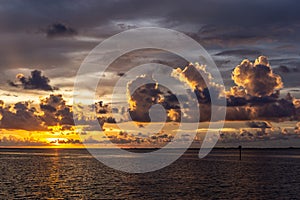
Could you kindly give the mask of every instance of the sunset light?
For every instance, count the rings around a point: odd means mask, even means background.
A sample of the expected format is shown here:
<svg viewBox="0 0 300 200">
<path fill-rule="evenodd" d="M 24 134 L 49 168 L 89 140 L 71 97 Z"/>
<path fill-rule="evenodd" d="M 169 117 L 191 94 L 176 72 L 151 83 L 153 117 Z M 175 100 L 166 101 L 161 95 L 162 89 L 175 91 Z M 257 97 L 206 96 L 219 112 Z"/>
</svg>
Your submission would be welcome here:
<svg viewBox="0 0 300 200">
<path fill-rule="evenodd" d="M 156 1 L 131 0 L 113 1 L 55 0 L 33 1 L 12 0 L 0 2 L 0 177 L 0 199 L 189 199 L 299 199 L 300 187 L 300 41 L 300 2 L 294 0 L 278 1 L 211 1 L 203 0 L 178 1 Z"/>
</svg>

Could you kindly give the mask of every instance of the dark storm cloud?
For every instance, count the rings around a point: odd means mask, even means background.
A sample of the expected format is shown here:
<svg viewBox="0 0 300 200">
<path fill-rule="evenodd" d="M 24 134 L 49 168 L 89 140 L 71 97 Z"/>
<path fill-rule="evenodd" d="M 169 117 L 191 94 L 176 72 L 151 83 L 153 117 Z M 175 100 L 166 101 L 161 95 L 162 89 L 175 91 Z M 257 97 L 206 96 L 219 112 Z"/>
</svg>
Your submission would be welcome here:
<svg viewBox="0 0 300 200">
<path fill-rule="evenodd" d="M 27 77 L 27 78 L 22 74 L 17 74 L 16 78 L 17 78 L 20 83 L 20 84 L 15 83 L 11 81 L 9 81 L 9 85 L 15 87 L 21 86 L 25 89 L 42 90 L 47 91 L 51 91 L 59 89 L 56 87 L 51 86 L 49 83 L 50 81 L 48 77 L 42 75 L 42 72 L 38 70 L 35 70 L 31 72 L 31 76 Z"/>
<path fill-rule="evenodd" d="M 73 28 L 66 25 L 62 23 L 55 23 L 51 25 L 45 30 L 45 31 L 48 38 L 63 37 L 71 37 L 77 35 L 77 31 Z"/>
</svg>

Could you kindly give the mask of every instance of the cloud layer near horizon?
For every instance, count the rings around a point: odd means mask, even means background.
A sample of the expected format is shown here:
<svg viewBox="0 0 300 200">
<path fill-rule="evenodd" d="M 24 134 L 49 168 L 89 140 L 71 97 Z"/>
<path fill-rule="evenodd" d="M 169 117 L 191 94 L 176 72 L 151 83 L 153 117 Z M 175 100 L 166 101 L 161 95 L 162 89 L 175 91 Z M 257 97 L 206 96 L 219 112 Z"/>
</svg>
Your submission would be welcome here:
<svg viewBox="0 0 300 200">
<path fill-rule="evenodd" d="M 200 121 L 210 121 L 211 103 L 211 98 L 219 99 L 224 98 L 227 103 L 227 109 L 226 120 L 250 120 L 261 119 L 277 121 L 288 120 L 300 120 L 299 101 L 290 95 L 284 99 L 279 97 L 279 90 L 283 85 L 280 77 L 274 73 L 266 57 L 261 56 L 256 60 L 254 64 L 247 60 L 242 61 L 233 71 L 232 79 L 238 85 L 232 87 L 230 91 L 224 91 L 221 87 L 214 83 L 213 77 L 205 70 L 205 66 L 191 64 L 182 69 L 174 69 L 170 76 L 178 80 L 183 84 L 188 85 L 190 93 L 195 93 L 200 107 Z M 2 101 L 1 114 L 1 127 L 4 128 L 32 130 L 35 129 L 46 129 L 47 126 L 56 126 L 54 125 L 70 126 L 74 125 L 72 107 L 67 105 L 62 95 L 51 95 L 49 97 L 43 98 L 39 104 L 39 108 L 32 107 L 30 102 L 21 102 L 5 107 Z M 190 109 L 189 103 L 191 96 L 185 96 L 186 104 L 180 107 L 177 97 L 169 90 L 158 83 L 144 85 L 136 90 L 132 91 L 139 83 L 148 79 L 155 83 L 155 81 L 150 75 L 141 76 L 128 83 L 128 95 L 129 112 L 133 120 L 137 121 L 146 122 L 150 121 L 149 111 L 152 106 L 156 104 L 162 105 L 165 110 L 168 121 L 180 121 L 182 116 L 186 117 L 189 121 L 196 122 Z M 49 79 L 41 75 L 40 71 L 33 71 L 31 77 L 26 78 L 22 75 L 17 75 L 23 85 L 28 87 L 39 86 L 42 90 L 52 86 L 48 85 Z M 95 107 L 99 115 L 107 115 L 114 109 L 122 115 L 125 111 L 119 108 L 110 108 L 101 102 Z M 125 117 L 122 121 L 127 121 Z M 201 75 L 197 72 L 201 71 Z M 44 84 L 39 85 L 40 82 Z"/>
</svg>

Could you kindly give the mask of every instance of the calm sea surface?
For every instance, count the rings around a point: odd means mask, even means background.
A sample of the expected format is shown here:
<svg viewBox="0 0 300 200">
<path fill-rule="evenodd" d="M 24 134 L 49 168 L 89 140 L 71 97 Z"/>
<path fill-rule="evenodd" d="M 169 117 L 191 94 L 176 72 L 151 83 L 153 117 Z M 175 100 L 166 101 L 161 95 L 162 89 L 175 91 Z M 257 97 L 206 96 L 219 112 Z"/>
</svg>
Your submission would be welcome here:
<svg viewBox="0 0 300 200">
<path fill-rule="evenodd" d="M 171 165 L 161 170 L 144 174 L 129 174 L 113 170 L 105 166 L 91 156 L 86 150 L 64 149 L 0 149 L 0 199 L 145 199 L 263 199 L 298 199 L 300 194 L 300 149 L 272 150 L 243 150 L 243 160 L 239 161 L 238 150 L 234 149 L 229 150 L 215 149 L 205 158 L 200 160 L 197 156 L 198 150 L 189 150 L 178 160 Z"/>
</svg>

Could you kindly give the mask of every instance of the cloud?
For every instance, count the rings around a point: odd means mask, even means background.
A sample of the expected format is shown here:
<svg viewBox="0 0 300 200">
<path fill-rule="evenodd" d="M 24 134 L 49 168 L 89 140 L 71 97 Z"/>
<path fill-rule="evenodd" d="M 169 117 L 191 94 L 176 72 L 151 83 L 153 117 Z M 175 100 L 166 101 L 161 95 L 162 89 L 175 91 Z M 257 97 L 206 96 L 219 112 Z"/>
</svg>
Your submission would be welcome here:
<svg viewBox="0 0 300 200">
<path fill-rule="evenodd" d="M 171 76 L 178 79 L 181 83 L 189 86 L 188 93 L 191 93 L 187 96 L 186 105 L 182 108 L 177 110 L 178 115 L 173 112 L 169 113 L 169 118 L 177 119 L 173 114 L 174 113 L 177 117 L 182 116 L 189 121 L 194 122 L 198 120 L 194 115 L 195 115 L 194 111 L 190 109 L 189 103 L 192 102 L 192 92 L 197 96 L 198 103 L 200 110 L 200 121 L 207 121 L 211 120 L 211 107 L 212 99 L 215 99 L 214 103 L 218 104 L 222 98 L 225 98 L 225 92 L 223 87 L 214 82 L 214 80 L 210 73 L 206 71 L 206 66 L 197 63 L 193 64 L 191 63 L 182 70 L 179 68 L 175 69 L 171 74 Z"/>
<path fill-rule="evenodd" d="M 103 101 L 98 101 L 100 102 L 96 102 L 94 106 L 95 106 L 95 109 L 96 113 L 103 114 L 111 113 L 112 109 L 111 111 L 111 106 L 107 105 L 109 104 L 104 104 Z"/>
<path fill-rule="evenodd" d="M 36 114 L 36 108 L 32 107 L 30 102 L 19 102 L 13 105 L 7 106 L 8 107 L 5 106 L 3 100 L 2 103 L 2 107 L 0 107 L 0 128 L 11 129 L 35 130 L 44 130 L 48 129 L 43 125 L 43 120 L 37 115 Z"/>
<path fill-rule="evenodd" d="M 231 97 L 227 100 L 228 104 L 226 110 L 227 110 L 226 115 L 226 120 L 253 120 L 260 119 L 277 121 L 292 120 L 296 120 L 300 116 L 297 113 L 297 107 L 292 100 L 275 98 L 245 98 L 229 96 Z"/>
<path fill-rule="evenodd" d="M 232 78 L 237 85 L 232 87 L 227 93 L 227 112 L 226 119 L 231 120 L 244 120 L 265 119 L 277 121 L 280 120 L 294 120 L 299 118 L 297 102 L 288 92 L 286 98 L 280 98 L 279 91 L 283 86 L 283 83 L 280 76 L 273 73 L 272 69 L 266 57 L 260 55 L 253 64 L 249 60 L 245 60 L 235 68 L 232 74 Z"/>
<path fill-rule="evenodd" d="M 279 67 L 275 69 L 277 71 L 285 74 L 288 73 L 292 73 L 290 72 L 296 73 L 300 71 L 295 67 L 294 68 L 290 68 L 284 65 L 280 65 Z"/>
<path fill-rule="evenodd" d="M 260 118 L 276 120 L 284 120 L 284 118 L 292 120 L 297 116 L 295 116 L 296 108 L 292 101 L 291 101 L 284 99 L 280 99 L 278 100 L 270 103 L 266 103 L 260 106 L 258 104 L 255 109 L 256 109 L 257 117 Z"/>
<path fill-rule="evenodd" d="M 296 120 L 300 121 L 300 100 L 294 100 L 294 105 L 296 109 L 295 114 L 296 112 L 295 117 L 296 115 Z"/>
<path fill-rule="evenodd" d="M 43 99 L 41 99 L 40 108 L 44 113 L 41 117 L 44 122 L 49 126 L 62 125 L 74 125 L 72 107 L 68 105 L 66 105 L 66 101 L 63 99 L 62 95 L 57 95 L 51 94 L 50 96 Z"/>
<path fill-rule="evenodd" d="M 225 50 L 220 52 L 214 55 L 221 56 L 237 56 L 235 55 L 242 56 L 247 56 L 252 55 L 257 56 L 261 54 L 261 52 L 257 50 L 240 49 L 236 49 L 232 50 Z"/>
<path fill-rule="evenodd" d="M 207 86 L 209 85 L 205 84 L 210 82 L 212 78 L 210 74 L 206 71 L 205 66 L 201 65 L 200 65 L 197 63 L 194 65 L 191 63 L 182 70 L 179 68 L 175 69 L 171 75 L 172 76 L 177 78 L 183 82 L 188 84 L 192 90 L 197 89 L 201 91 L 205 88 L 209 87 Z"/>
<path fill-rule="evenodd" d="M 149 110 L 150 109 L 152 105 L 159 103 L 160 99 L 162 99 L 162 93 L 161 88 L 151 76 L 147 75 L 141 75 L 134 80 L 128 83 L 127 86 L 127 94 L 130 114 L 132 119 L 138 121 L 143 121 L 148 122 L 150 121 Z M 142 84 L 146 81 L 147 82 L 153 82 L 155 83 Z"/>
<path fill-rule="evenodd" d="M 246 124 L 251 128 L 272 128 L 272 124 L 270 122 L 264 121 L 251 121 Z"/>
<path fill-rule="evenodd" d="M 82 142 L 78 139 L 56 139 L 52 141 L 51 140 L 50 145 L 51 143 L 66 144 L 82 144 Z"/>
<path fill-rule="evenodd" d="M 42 75 L 42 72 L 38 70 L 34 70 L 32 71 L 31 72 L 31 77 L 30 75 L 27 79 L 23 74 L 17 74 L 16 77 L 20 83 L 16 83 L 11 81 L 9 81 L 9 85 L 14 87 L 18 87 L 21 86 L 25 89 L 40 90 L 49 91 L 58 90 L 58 88 L 56 87 L 51 86 L 49 83 L 50 81 L 48 77 Z"/>
<path fill-rule="evenodd" d="M 12 81 L 8 81 L 9 86 L 14 87 L 18 87 L 18 84 L 17 84 Z"/>
<path fill-rule="evenodd" d="M 66 103 L 62 96 L 58 94 L 55 95 L 53 94 L 48 97 L 44 98 L 40 100 L 39 108 L 35 108 L 30 101 L 20 102 L 6 106 L 3 101 L 0 100 L 0 128 L 11 129 L 36 130 L 48 130 L 48 126 L 55 126 L 60 125 L 65 130 L 71 130 L 74 124 L 72 106 L 66 105 Z"/>
<path fill-rule="evenodd" d="M 300 122 L 298 122 L 295 127 L 295 132 L 299 134 L 300 134 Z"/>
<path fill-rule="evenodd" d="M 192 122 L 197 120 L 194 115 L 195 115 L 194 110 L 190 109 L 192 100 L 192 93 L 194 93 L 198 100 L 201 112 L 200 115 L 200 120 L 205 121 L 210 120 L 210 108 L 211 98 L 219 99 L 224 94 L 225 94 L 221 87 L 213 81 L 210 73 L 206 71 L 205 67 L 197 63 L 187 65 L 183 70 L 179 68 L 170 71 L 170 78 L 179 81 L 178 84 L 185 84 L 190 89 L 187 89 L 187 95 L 179 94 L 178 97 L 166 88 L 157 83 L 150 75 L 143 75 L 128 83 L 127 88 L 127 94 L 130 111 L 130 114 L 133 120 L 138 121 L 143 121 L 147 122 L 150 121 L 149 110 L 154 104 L 161 104 L 165 110 L 168 121 L 179 121 L 183 117 L 187 120 Z M 180 107 L 178 99 L 180 97 L 185 102 L 181 109 Z M 156 120 L 164 120 L 164 117 L 156 117 Z M 147 82 L 152 82 L 154 83 L 142 85 Z M 136 88 L 137 86 L 141 87 Z"/>
<path fill-rule="evenodd" d="M 55 23 L 49 26 L 48 27 L 46 31 L 45 31 L 48 38 L 65 37 L 71 37 L 77 35 L 77 31 L 75 29 L 68 26 L 62 23 Z"/>
<path fill-rule="evenodd" d="M 217 99 L 226 98 L 227 105 L 226 112 L 226 120 L 256 120 L 256 119 L 277 121 L 286 120 L 297 120 L 299 117 L 300 104 L 290 94 L 285 98 L 280 98 L 279 89 L 284 86 L 280 76 L 273 73 L 272 69 L 266 57 L 260 56 L 253 64 L 246 59 L 234 69 L 232 78 L 237 85 L 232 87 L 230 91 L 224 91 L 221 87 L 216 84 L 211 76 L 205 69 L 205 67 L 198 64 L 190 64 L 183 69 L 178 68 L 173 70 L 171 76 L 181 81 L 181 83 L 189 86 L 188 93 L 195 93 L 198 99 L 198 103 L 200 110 L 200 121 L 211 121 L 211 98 Z M 162 105 L 166 111 L 168 121 L 180 121 L 181 115 L 190 121 L 195 121 L 193 112 L 189 109 L 190 95 L 187 96 L 185 101 L 187 104 L 180 108 L 178 100 L 176 96 L 166 89 L 162 87 L 149 76 L 141 76 L 128 84 L 128 91 L 132 90 L 136 84 L 141 83 L 146 80 L 154 81 L 155 84 L 151 84 L 145 85 L 137 89 L 132 95 L 128 95 L 128 102 L 130 106 L 130 113 L 133 119 L 137 121 L 149 121 L 149 110 L 151 106 L 158 103 Z M 199 69 L 201 74 L 197 73 Z"/>
<path fill-rule="evenodd" d="M 49 145 L 45 142 L 43 142 L 33 138 L 20 138 L 13 135 L 7 135 L 9 136 L 4 136 L 0 138 L 0 146 L 14 146 L 18 145 L 25 146 L 42 146 Z"/>
<path fill-rule="evenodd" d="M 254 121 L 247 123 L 250 124 L 250 128 L 245 127 L 234 130 L 225 130 L 220 132 L 221 138 L 218 144 L 224 144 L 228 143 L 235 146 L 243 144 L 244 146 L 266 147 L 266 145 L 269 147 L 278 147 L 287 146 L 285 147 L 298 146 L 299 144 L 299 131 L 296 124 L 296 128 L 291 127 L 291 123 L 294 124 L 294 122 L 286 122 L 285 124 L 277 123 L 272 124 L 268 122 L 264 121 Z M 285 144 L 283 140 L 287 142 Z"/>
<path fill-rule="evenodd" d="M 169 111 L 168 109 L 168 114 L 167 115 L 170 121 L 180 121 L 181 114 L 179 110 L 171 109 Z"/>
<path fill-rule="evenodd" d="M 134 25 L 130 25 L 122 23 L 116 25 L 118 26 L 123 30 L 127 30 L 131 29 L 138 28 L 138 27 Z"/>
<path fill-rule="evenodd" d="M 190 88 L 196 95 L 198 99 L 199 103 L 211 103 L 211 99 L 213 98 L 213 99 L 217 100 L 223 97 L 225 93 L 224 88 L 214 82 L 214 80 L 212 76 L 209 72 L 206 71 L 206 66 L 205 66 L 198 63 L 193 64 L 191 63 L 188 65 L 182 70 L 179 68 L 175 69 L 171 74 L 171 76 L 176 78 L 182 82 L 183 84 L 187 84 Z"/>
<path fill-rule="evenodd" d="M 232 120 L 230 121 L 241 120 L 248 120 L 255 119 L 255 109 L 249 106 L 231 106 L 226 108 L 226 120 Z"/>
<path fill-rule="evenodd" d="M 128 144 L 141 145 L 139 144 L 146 145 L 161 145 L 169 142 L 175 137 L 170 134 L 167 134 L 162 132 L 153 134 L 145 134 L 145 135 L 141 133 L 135 134 L 129 133 L 125 131 L 121 131 L 116 134 L 112 135 L 107 134 L 104 140 L 100 142 L 106 143 L 108 139 L 110 142 L 121 145 L 124 144 Z M 100 141 L 94 141 L 93 137 L 91 140 L 93 142 L 98 142 Z"/>
<path fill-rule="evenodd" d="M 124 76 L 126 74 L 123 72 L 119 72 L 116 74 L 120 77 Z"/>
<path fill-rule="evenodd" d="M 300 16 L 298 11 L 299 3 L 291 0 L 283 2 L 272 2 L 272 10 L 268 2 L 253 1 L 246 4 L 241 4 L 236 0 L 228 2 L 210 2 L 205 6 L 203 1 L 194 1 L 182 2 L 177 0 L 173 2 L 161 1 L 153 1 L 147 3 L 133 0 L 115 3 L 108 1 L 93 1 L 89 2 L 79 1 L 71 6 L 69 1 L 62 0 L 54 6 L 48 1 L 41 3 L 30 1 L 25 3 L 20 1 L 7 2 L 1 2 L 0 27 L 1 32 L 0 65 L 2 71 L 20 66 L 32 66 L 42 64 L 45 69 L 53 68 L 57 76 L 72 76 L 76 74 L 77 68 L 86 54 L 81 52 L 89 52 L 99 41 L 78 41 L 77 38 L 96 38 L 100 40 L 119 32 L 118 24 L 125 24 L 125 28 L 129 26 L 151 26 L 171 28 L 183 32 L 191 32 L 196 34 L 201 44 L 206 47 L 205 42 L 210 40 L 210 50 L 217 50 L 211 52 L 220 52 L 225 49 L 224 42 L 235 49 L 243 49 L 242 39 L 248 41 L 247 49 L 254 49 L 266 54 L 280 51 L 275 47 L 285 44 L 297 46 L 299 39 L 299 28 L 298 23 Z M 73 31 L 62 31 L 69 33 L 78 32 L 78 36 L 73 40 L 50 40 L 35 32 L 43 27 L 45 36 L 48 29 L 58 30 L 73 30 Z M 51 16 L 55 12 L 55 19 L 63 23 L 53 23 L 53 18 L 44 16 Z M 245 15 L 242 10 L 251 10 L 252 15 Z M 63 29 L 55 28 L 54 24 L 62 25 Z M 273 46 L 269 52 L 270 40 Z M 222 43 L 216 49 L 217 43 Z M 297 55 L 291 55 L 287 57 L 294 57 Z M 161 9 L 157 9 L 158 4 Z M 60 35 L 55 31 L 55 35 Z M 283 57 L 287 55 L 279 54 Z M 128 5 L 135 5 L 134 7 Z"/>
<path fill-rule="evenodd" d="M 87 138 L 83 139 L 83 142 L 81 143 L 88 144 L 96 144 L 101 143 L 101 141 L 93 138 L 94 137 L 90 136 Z"/>
<path fill-rule="evenodd" d="M 240 65 L 236 66 L 232 74 L 232 78 L 234 82 L 239 88 L 234 87 L 231 92 L 233 92 L 233 95 L 240 96 L 246 94 L 253 96 L 260 97 L 273 95 L 275 91 L 280 89 L 284 86 L 280 76 L 274 74 L 272 70 L 266 57 L 265 56 L 261 56 L 256 59 L 254 63 L 253 63 L 246 59 L 242 61 Z"/>
</svg>

